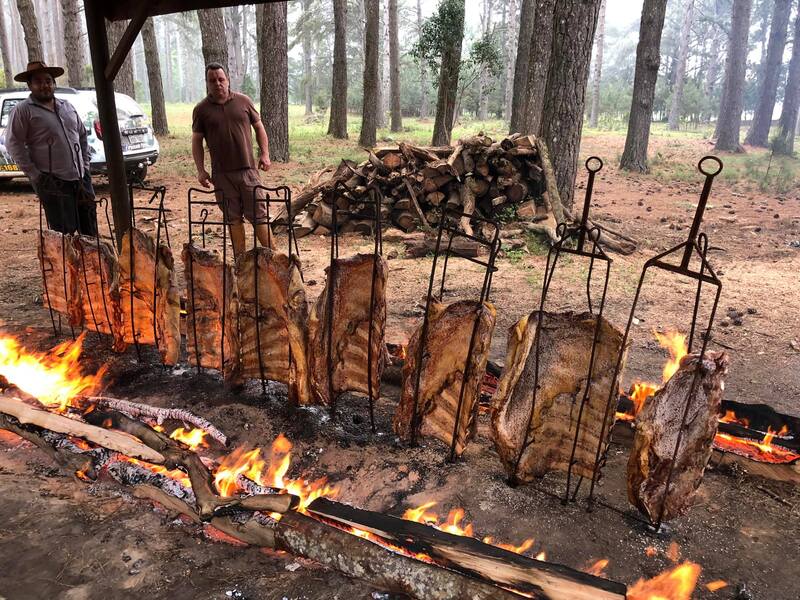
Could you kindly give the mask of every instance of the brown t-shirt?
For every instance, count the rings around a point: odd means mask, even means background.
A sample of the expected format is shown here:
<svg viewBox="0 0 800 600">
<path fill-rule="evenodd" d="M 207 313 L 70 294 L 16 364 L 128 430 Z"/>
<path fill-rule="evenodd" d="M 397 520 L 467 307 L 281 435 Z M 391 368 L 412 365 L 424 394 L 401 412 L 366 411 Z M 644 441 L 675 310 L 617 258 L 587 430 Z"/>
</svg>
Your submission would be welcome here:
<svg viewBox="0 0 800 600">
<path fill-rule="evenodd" d="M 216 104 L 208 96 L 194 107 L 192 119 L 192 132 L 203 134 L 211 156 L 212 172 L 225 172 L 255 167 L 252 141 L 251 128 L 260 118 L 250 98 L 243 94 L 230 92 L 229 98 L 223 104 Z"/>
</svg>

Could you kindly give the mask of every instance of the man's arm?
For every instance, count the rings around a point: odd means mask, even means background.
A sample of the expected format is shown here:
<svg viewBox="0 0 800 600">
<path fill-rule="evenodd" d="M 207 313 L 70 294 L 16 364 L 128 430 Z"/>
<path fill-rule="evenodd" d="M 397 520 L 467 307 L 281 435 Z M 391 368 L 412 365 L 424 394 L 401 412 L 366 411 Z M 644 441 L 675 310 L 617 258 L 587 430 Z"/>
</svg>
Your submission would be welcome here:
<svg viewBox="0 0 800 600">
<path fill-rule="evenodd" d="M 269 156 L 269 145 L 267 133 L 260 119 L 253 124 L 253 128 L 255 129 L 257 142 L 259 147 L 259 163 L 258 165 L 260 169 L 265 171 L 269 169 L 271 165 L 271 162 Z"/>
<path fill-rule="evenodd" d="M 35 184 L 41 173 L 39 169 L 34 165 L 32 158 L 26 144 L 28 129 L 28 114 L 24 107 L 17 105 L 13 110 L 10 116 L 10 121 L 6 135 L 6 148 L 18 166 L 28 177 L 32 184 Z"/>
<path fill-rule="evenodd" d="M 83 162 L 84 174 L 90 173 L 90 156 L 87 131 L 76 110 L 76 115 L 79 139 L 79 143 Z"/>
<path fill-rule="evenodd" d="M 210 177 L 204 166 L 204 152 L 203 143 L 204 137 L 202 133 L 194 132 L 192 134 L 192 154 L 197 170 L 197 178 L 200 184 L 204 187 L 211 187 Z"/>
</svg>

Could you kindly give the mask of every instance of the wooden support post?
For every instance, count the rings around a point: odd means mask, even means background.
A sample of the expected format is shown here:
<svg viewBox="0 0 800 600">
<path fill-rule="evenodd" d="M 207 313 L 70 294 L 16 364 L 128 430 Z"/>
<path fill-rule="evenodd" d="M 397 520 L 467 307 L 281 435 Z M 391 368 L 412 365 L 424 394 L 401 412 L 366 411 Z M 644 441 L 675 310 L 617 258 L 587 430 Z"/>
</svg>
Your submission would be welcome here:
<svg viewBox="0 0 800 600">
<path fill-rule="evenodd" d="M 103 140 L 117 246 L 120 251 L 122 238 L 130 225 L 130 205 L 128 196 L 126 176 L 114 94 L 113 80 L 107 79 L 105 74 L 109 61 L 109 51 L 105 20 L 101 0 L 84 0 L 85 14 L 93 71 L 100 123 L 103 131 Z"/>
</svg>

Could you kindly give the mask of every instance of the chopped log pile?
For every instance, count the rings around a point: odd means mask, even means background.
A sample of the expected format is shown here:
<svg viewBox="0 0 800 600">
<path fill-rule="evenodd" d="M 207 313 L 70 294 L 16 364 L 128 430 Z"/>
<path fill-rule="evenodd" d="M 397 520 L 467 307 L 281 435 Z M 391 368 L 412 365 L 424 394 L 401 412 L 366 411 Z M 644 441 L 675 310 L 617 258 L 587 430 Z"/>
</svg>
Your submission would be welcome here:
<svg viewBox="0 0 800 600">
<path fill-rule="evenodd" d="M 499 141 L 480 133 L 458 141 L 455 146 L 421 147 L 402 142 L 398 145 L 378 147 L 368 152 L 368 159 L 359 164 L 344 159 L 335 171 L 326 170 L 317 174 L 306 188 L 292 202 L 292 211 L 296 216 L 296 235 L 300 237 L 312 233 L 327 234 L 332 226 L 333 202 L 336 206 L 338 231 L 371 233 L 374 222 L 373 207 L 359 201 L 370 183 L 378 184 L 384 196 L 382 219 L 407 232 L 438 225 L 445 209 L 455 209 L 471 215 L 490 217 L 511 211 L 555 239 L 555 226 L 565 218 L 545 145 L 532 135 L 513 134 Z M 330 193 L 341 182 L 349 191 L 333 199 Z M 465 232 L 473 234 L 473 224 L 465 217 L 460 223 Z"/>
</svg>

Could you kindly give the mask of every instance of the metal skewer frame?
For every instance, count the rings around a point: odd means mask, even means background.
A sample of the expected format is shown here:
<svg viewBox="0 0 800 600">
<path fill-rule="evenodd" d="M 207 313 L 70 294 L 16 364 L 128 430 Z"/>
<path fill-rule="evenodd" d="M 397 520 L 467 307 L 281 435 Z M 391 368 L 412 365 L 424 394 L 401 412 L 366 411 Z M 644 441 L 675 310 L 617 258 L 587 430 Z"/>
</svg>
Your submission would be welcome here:
<svg viewBox="0 0 800 600">
<path fill-rule="evenodd" d="M 458 428 L 463 407 L 466 384 L 470 376 L 471 359 L 480 318 L 482 304 L 489 301 L 493 275 L 497 270 L 495 260 L 500 249 L 499 224 L 494 220 L 452 209 L 444 209 L 439 225 L 428 286 L 425 309 L 417 350 L 414 378 L 413 410 L 411 424 L 411 443 L 415 445 L 420 417 L 419 397 L 423 359 L 428 332 L 430 307 L 433 300 L 442 301 L 446 282 L 448 262 L 451 256 L 461 258 L 484 267 L 484 274 L 464 368 L 455 417 L 455 421 L 448 462 L 454 462 L 457 440 Z M 488 257 L 484 260 L 463 254 L 452 247 L 455 238 L 461 238 L 473 241 L 487 249 Z M 457 225 L 462 216 L 494 229 L 493 234 L 487 239 L 465 233 Z M 437 265 L 442 254 L 444 257 L 438 296 L 434 296 L 433 291 L 437 273 Z M 446 232 L 447 242 L 443 249 L 442 242 Z"/>
<path fill-rule="evenodd" d="M 714 178 L 723 170 L 723 162 L 715 156 L 705 156 L 697 163 L 698 171 L 706 177 L 688 237 L 686 241 L 651 258 L 644 265 L 637 288 L 624 334 L 621 351 L 618 357 L 612 381 L 616 381 L 620 373 L 621 363 L 645 277 L 649 268 L 658 269 L 686 277 L 697 282 L 688 342 L 688 353 L 692 353 L 697 325 L 703 282 L 715 288 L 714 298 L 706 328 L 703 334 L 699 356 L 700 360 L 699 365 L 695 371 L 682 413 L 681 423 L 666 480 L 664 492 L 657 519 L 653 525 L 656 531 L 660 530 L 674 472 L 675 460 L 680 449 L 689 409 L 696 394 L 699 378 L 722 288 L 721 282 L 707 260 L 708 236 L 699 232 Z M 589 494 L 589 508 L 591 509 L 593 494 L 601 464 L 605 462 L 605 453 L 601 452 L 602 439 L 608 424 L 612 402 L 616 402 L 618 390 L 612 386 L 603 421 L 601 433 L 601 442 L 597 448 L 595 466 Z M 672 255 L 681 255 L 678 264 L 665 260 Z M 699 260 L 699 268 L 691 266 L 692 258 L 696 256 Z M 703 165 L 715 162 L 711 169 Z"/>
<path fill-rule="evenodd" d="M 588 219 L 593 191 L 595 175 L 603 168 L 603 162 L 599 157 L 593 156 L 586 160 L 585 164 L 588 174 L 583 210 L 581 220 L 577 228 L 568 228 L 566 223 L 559 224 L 557 229 L 558 239 L 549 249 L 540 299 L 535 336 L 535 366 L 531 408 L 522 444 L 516 459 L 513 473 L 509 481 L 510 485 L 516 485 L 519 467 L 523 455 L 529 444 L 530 429 L 534 419 L 539 385 L 540 347 L 543 324 L 546 317 L 544 308 L 557 263 L 563 253 L 589 259 L 589 266 L 586 278 L 586 294 L 589 313 L 595 317 L 595 324 L 585 386 L 580 402 L 567 470 L 565 491 L 561 502 L 565 504 L 576 499 L 583 477 L 580 478 L 574 490 L 571 489 L 572 471 L 575 464 L 575 455 L 583 424 L 584 409 L 589 398 L 594 375 L 594 364 L 599 340 L 612 260 L 599 245 L 600 231 L 598 227 L 589 228 Z M 596 315 L 595 315 L 591 291 L 592 277 L 596 260 L 605 262 L 605 270 L 602 293 Z M 574 248 L 567 244 L 575 242 Z"/>
</svg>

